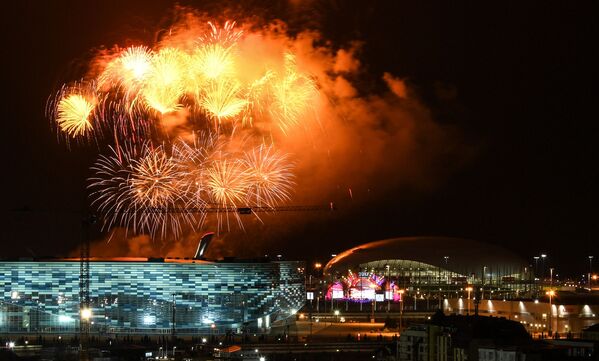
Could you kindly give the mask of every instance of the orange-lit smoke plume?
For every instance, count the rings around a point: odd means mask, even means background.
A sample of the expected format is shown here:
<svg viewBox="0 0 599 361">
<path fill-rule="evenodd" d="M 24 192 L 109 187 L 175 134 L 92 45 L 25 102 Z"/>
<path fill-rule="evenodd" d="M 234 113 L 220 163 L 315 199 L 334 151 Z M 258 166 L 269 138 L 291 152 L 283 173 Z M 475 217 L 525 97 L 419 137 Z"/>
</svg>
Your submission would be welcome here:
<svg viewBox="0 0 599 361">
<path fill-rule="evenodd" d="M 460 164 L 461 150 L 458 133 L 453 129 L 441 126 L 433 120 L 429 110 L 405 81 L 388 73 L 378 75 L 388 90 L 374 94 L 366 94 L 356 87 L 353 80 L 367 68 L 360 61 L 360 43 L 341 48 L 330 46 L 317 31 L 308 31 L 292 36 L 288 34 L 284 23 L 258 24 L 236 19 L 242 34 L 236 41 L 236 47 L 225 52 L 217 47 L 202 49 L 215 57 L 194 65 L 197 76 L 209 79 L 217 74 L 228 73 L 233 66 L 238 77 L 231 83 L 212 83 L 198 102 L 204 105 L 208 117 L 216 124 L 224 123 L 241 113 L 246 112 L 233 131 L 235 139 L 266 139 L 278 149 L 289 154 L 296 167 L 296 185 L 290 202 L 294 204 L 326 204 L 331 201 L 354 210 L 376 199 L 383 198 L 389 190 L 428 191 Z M 265 215 L 266 223 L 254 218 L 245 222 L 246 233 L 234 232 L 222 235 L 211 247 L 210 256 L 219 256 L 235 252 L 239 255 L 262 255 L 265 245 L 283 241 L 286 234 L 302 227 L 306 215 L 285 216 L 283 222 L 275 215 Z M 120 232 L 113 233 L 109 245 L 94 246 L 92 253 L 103 253 L 100 248 L 112 249 L 109 254 L 147 256 L 162 252 L 163 256 L 191 257 L 202 231 L 184 231 L 178 242 L 152 242 L 145 236 L 129 237 Z M 186 9 L 186 15 L 169 29 L 168 34 L 151 47 L 156 52 L 174 48 L 193 54 L 194 39 L 210 30 L 209 20 Z M 165 139 L 192 139 L 196 127 L 191 113 L 198 110 L 181 107 L 175 101 L 154 107 L 159 111 L 166 110 L 160 120 Z M 277 79 L 272 94 L 271 114 L 259 114 L 248 107 L 265 100 L 262 96 L 238 98 L 239 84 L 256 86 L 256 93 L 271 77 Z M 174 80 L 173 89 L 159 89 L 147 91 L 178 91 L 189 86 Z M 211 92 L 227 94 L 227 104 L 220 104 L 217 96 L 211 98 Z M 208 219 L 204 226 L 205 231 L 215 227 L 216 221 Z M 98 62 L 110 63 L 116 57 L 104 55 Z M 294 101 L 309 103 L 310 107 L 294 106 Z M 229 147 L 245 146 L 243 142 L 230 142 Z"/>
</svg>

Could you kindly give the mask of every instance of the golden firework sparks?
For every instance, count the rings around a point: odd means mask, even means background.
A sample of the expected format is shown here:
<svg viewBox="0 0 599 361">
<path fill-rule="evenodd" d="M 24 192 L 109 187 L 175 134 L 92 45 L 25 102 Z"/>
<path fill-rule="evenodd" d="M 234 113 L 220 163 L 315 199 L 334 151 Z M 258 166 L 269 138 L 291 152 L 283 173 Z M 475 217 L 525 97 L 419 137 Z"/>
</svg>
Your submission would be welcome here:
<svg viewBox="0 0 599 361">
<path fill-rule="evenodd" d="M 180 102 L 185 90 L 185 76 L 188 63 L 188 56 L 182 51 L 175 48 L 165 48 L 158 52 L 152 59 L 152 65 L 147 76 L 142 92 L 147 106 L 163 114 L 178 110 L 183 106 Z"/>
<path fill-rule="evenodd" d="M 59 100 L 56 111 L 56 121 L 61 130 L 72 137 L 84 136 L 93 130 L 91 116 L 95 106 L 95 100 L 87 98 L 80 94 L 69 94 Z"/>
<path fill-rule="evenodd" d="M 190 70 L 193 75 L 198 76 L 204 79 L 212 80 L 224 77 L 230 77 L 235 75 L 235 63 L 231 48 L 226 48 L 219 44 L 209 44 L 198 47 L 190 58 Z"/>
<path fill-rule="evenodd" d="M 302 116 L 306 114 L 308 110 L 312 109 L 312 104 L 317 94 L 317 90 L 315 82 L 308 76 L 298 71 L 295 60 L 295 56 L 291 53 L 285 54 L 285 74 L 277 79 L 272 83 L 273 100 L 269 110 L 272 117 L 277 123 L 278 127 L 286 134 L 293 126 L 299 125 Z"/>
<path fill-rule="evenodd" d="M 237 116 L 246 106 L 248 102 L 242 95 L 240 85 L 237 81 L 231 80 L 219 80 L 210 82 L 202 96 L 201 103 L 202 106 L 210 116 L 220 123 L 222 119 L 228 119 Z"/>
<path fill-rule="evenodd" d="M 280 202 L 290 199 L 290 193 L 294 184 L 293 167 L 288 159 L 288 155 L 278 153 L 273 146 L 261 145 L 246 153 L 243 160 L 246 170 L 249 184 L 248 199 L 250 204 L 273 207 Z"/>
<path fill-rule="evenodd" d="M 247 174 L 244 170 L 241 162 L 233 160 L 217 160 L 213 161 L 207 170 L 206 184 L 215 203 L 224 207 L 229 207 L 243 204 L 248 190 L 248 179 Z"/>
</svg>

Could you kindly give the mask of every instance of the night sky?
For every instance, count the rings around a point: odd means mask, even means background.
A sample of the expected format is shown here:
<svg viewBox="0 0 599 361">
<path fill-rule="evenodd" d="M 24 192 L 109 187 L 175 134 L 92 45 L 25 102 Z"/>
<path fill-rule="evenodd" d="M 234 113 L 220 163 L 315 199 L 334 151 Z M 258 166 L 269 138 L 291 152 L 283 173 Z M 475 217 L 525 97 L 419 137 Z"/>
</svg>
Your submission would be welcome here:
<svg viewBox="0 0 599 361">
<path fill-rule="evenodd" d="M 436 5 L 396 1 L 355 1 L 232 2 L 235 11 L 268 19 L 280 18 L 289 24 L 290 32 L 313 27 L 338 47 L 355 40 L 364 42 L 359 57 L 366 70 L 358 82 L 361 91 L 380 92 L 382 73 L 388 72 L 404 80 L 429 109 L 435 122 L 456 130 L 468 154 L 463 154 L 459 168 L 440 162 L 437 167 L 452 167 L 452 171 L 428 190 L 414 192 L 401 187 L 389 190 L 387 195 L 354 207 L 346 202 L 338 214 L 284 215 L 289 223 L 297 216 L 305 220 L 301 229 L 294 229 L 258 251 L 266 253 L 283 253 L 290 258 L 322 258 L 363 242 L 396 236 L 433 235 L 463 237 L 501 245 L 527 259 L 546 251 L 550 263 L 565 274 L 579 274 L 588 271 L 588 255 L 599 257 L 597 212 L 599 154 L 597 150 L 599 82 L 599 13 L 590 1 L 562 2 L 555 6 L 542 2 L 474 2 Z M 47 99 L 62 82 L 76 79 L 92 49 L 137 41 L 151 42 L 172 9 L 172 1 L 67 1 L 38 2 L 20 1 L 4 6 L 2 67 L 3 77 L 3 146 L 2 256 L 66 255 L 74 249 L 80 240 L 80 215 L 89 209 L 85 180 L 98 151 L 92 147 L 70 150 L 57 139 L 44 112 Z M 180 2 L 212 14 L 220 14 L 227 1 Z M 253 243 L 258 235 L 251 231 L 239 237 Z M 275 234 L 284 234 L 279 230 L 266 230 Z M 12 211 L 26 207 L 27 212 Z"/>
</svg>

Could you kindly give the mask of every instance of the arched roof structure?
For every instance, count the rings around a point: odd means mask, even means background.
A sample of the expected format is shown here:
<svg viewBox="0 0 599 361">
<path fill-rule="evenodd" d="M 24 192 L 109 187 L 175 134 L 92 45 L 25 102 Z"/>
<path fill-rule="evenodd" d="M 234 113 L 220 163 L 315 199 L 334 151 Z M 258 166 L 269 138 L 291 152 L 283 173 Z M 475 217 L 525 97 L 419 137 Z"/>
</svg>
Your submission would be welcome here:
<svg viewBox="0 0 599 361">
<path fill-rule="evenodd" d="M 527 264 L 522 258 L 501 247 L 468 239 L 444 237 L 401 237 L 367 243 L 354 247 L 339 254 L 328 262 L 324 269 L 325 274 L 344 273 L 349 269 L 356 270 L 360 265 L 385 260 L 407 260 L 423 263 L 461 274 L 482 274 L 484 267 L 490 273 L 499 273 L 505 275 L 522 272 Z"/>
</svg>

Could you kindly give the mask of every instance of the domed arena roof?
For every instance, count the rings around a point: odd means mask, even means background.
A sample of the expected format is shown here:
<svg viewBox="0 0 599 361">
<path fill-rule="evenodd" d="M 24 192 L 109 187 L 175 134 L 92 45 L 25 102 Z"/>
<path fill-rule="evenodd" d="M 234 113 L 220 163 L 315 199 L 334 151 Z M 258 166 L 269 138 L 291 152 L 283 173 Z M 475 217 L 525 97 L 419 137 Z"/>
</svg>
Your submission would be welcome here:
<svg viewBox="0 0 599 361">
<path fill-rule="evenodd" d="M 339 254 L 328 262 L 324 269 L 325 274 L 343 273 L 350 269 L 356 270 L 358 266 L 371 262 L 386 260 L 408 260 L 427 264 L 461 274 L 481 274 L 486 266 L 492 273 L 499 272 L 503 274 L 520 273 L 527 265 L 524 259 L 501 247 L 467 239 L 444 237 L 402 237 L 366 243 L 352 248 Z"/>
</svg>

